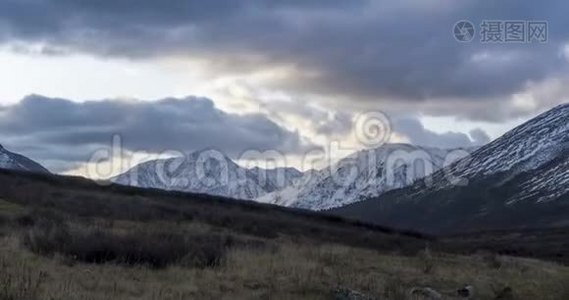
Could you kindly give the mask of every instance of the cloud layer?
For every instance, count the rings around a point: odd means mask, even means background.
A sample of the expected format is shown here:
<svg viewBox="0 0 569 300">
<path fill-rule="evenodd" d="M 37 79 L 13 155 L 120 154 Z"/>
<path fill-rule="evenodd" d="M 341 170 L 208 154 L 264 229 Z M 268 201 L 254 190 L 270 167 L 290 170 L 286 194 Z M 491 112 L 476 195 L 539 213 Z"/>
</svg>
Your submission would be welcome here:
<svg viewBox="0 0 569 300">
<path fill-rule="evenodd" d="M 393 125 L 396 133 L 407 138 L 411 144 L 430 147 L 443 148 L 475 147 L 484 145 L 491 140 L 487 133 L 478 128 L 471 131 L 469 135 L 458 132 L 449 131 L 442 133 L 437 133 L 427 129 L 423 125 L 417 118 L 401 118 L 395 121 Z"/>
<path fill-rule="evenodd" d="M 442 147 L 461 147 L 484 144 L 489 141 L 488 133 L 480 129 L 465 133 L 450 131 L 441 134 L 425 128 L 419 119 L 410 116 L 446 116 L 468 121 L 507 123 L 526 118 L 567 99 L 569 48 L 569 20 L 566 15 L 569 4 L 562 0 L 543 3 L 527 0 L 408 0 L 404 1 L 370 0 L 239 1 L 227 0 L 199 1 L 109 0 L 89 1 L 54 0 L 0 0 L 0 47 L 24 54 L 34 53 L 49 56 L 70 56 L 79 53 L 98 58 L 126 58 L 133 62 L 142 61 L 154 63 L 156 59 L 172 59 L 176 62 L 198 62 L 200 81 L 225 85 L 219 89 L 242 85 L 250 89 L 246 96 L 227 95 L 228 101 L 256 106 L 262 114 L 228 114 L 216 108 L 212 101 L 204 98 L 164 99 L 153 102 L 106 100 L 77 103 L 68 100 L 31 96 L 16 104 L 0 108 L 0 141 L 23 153 L 44 161 L 57 171 L 67 169 L 61 161 L 84 162 L 88 154 L 109 143 L 113 133 L 122 133 L 127 149 L 158 152 L 169 149 L 188 151 L 209 147 L 219 148 L 233 157 L 245 149 L 276 149 L 288 153 L 298 153 L 312 146 L 300 133 L 289 130 L 295 128 L 311 137 L 342 139 L 351 133 L 354 114 L 364 111 L 384 111 L 393 119 L 395 132 L 415 144 Z M 472 21 L 476 27 L 484 20 L 544 20 L 550 23 L 548 43 L 481 43 L 479 32 L 471 43 L 458 43 L 452 35 L 453 24 L 464 19 Z"/>
<path fill-rule="evenodd" d="M 356 102 L 369 107 L 380 104 L 390 108 L 417 109 L 433 115 L 450 115 L 496 121 L 529 113 L 509 103 L 510 96 L 523 90 L 530 84 L 567 75 L 567 60 L 560 52 L 569 40 L 569 21 L 565 14 L 569 5 L 563 0 L 549 1 L 545 4 L 534 1 L 508 0 L 504 1 L 480 0 L 452 1 L 447 0 L 405 1 L 330 1 L 318 0 L 296 1 L 232 1 L 228 0 L 200 1 L 174 1 L 158 2 L 151 0 L 101 1 L 37 0 L 25 1 L 9 0 L 0 2 L 0 42 L 7 44 L 41 44 L 44 54 L 61 55 L 76 52 L 85 52 L 103 56 L 113 56 L 143 59 L 151 57 L 180 56 L 206 60 L 212 73 L 240 73 L 285 67 L 288 74 L 269 83 L 275 88 L 291 92 L 324 95 L 326 99 L 346 105 Z M 467 18 L 478 25 L 483 19 L 516 20 L 545 20 L 549 22 L 550 39 L 547 44 L 483 44 L 477 41 L 466 44 L 456 42 L 451 34 L 454 22 Z M 489 113 L 488 107 L 498 108 Z"/>
<path fill-rule="evenodd" d="M 285 129 L 261 115 L 245 115 L 229 114 L 217 109 L 212 101 L 206 98 L 189 97 L 182 99 L 171 98 L 154 101 L 126 100 L 107 100 L 79 103 L 64 99 L 58 99 L 32 95 L 11 106 L 0 107 L 0 140 L 12 149 L 47 163 L 53 171 L 60 172 L 76 166 L 72 163 L 82 163 L 88 161 L 93 151 L 110 146 L 114 134 L 120 135 L 126 151 L 147 151 L 153 153 L 168 151 L 188 152 L 208 148 L 220 149 L 232 158 L 247 150 L 277 150 L 286 153 L 302 153 L 313 146 L 297 133 Z"/>
</svg>

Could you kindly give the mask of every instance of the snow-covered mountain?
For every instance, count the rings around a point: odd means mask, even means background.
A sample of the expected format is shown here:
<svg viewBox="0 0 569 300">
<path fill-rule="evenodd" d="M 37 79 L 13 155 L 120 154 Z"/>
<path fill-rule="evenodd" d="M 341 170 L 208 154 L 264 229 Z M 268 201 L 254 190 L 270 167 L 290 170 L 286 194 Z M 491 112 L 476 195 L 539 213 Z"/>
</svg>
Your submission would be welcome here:
<svg viewBox="0 0 569 300">
<path fill-rule="evenodd" d="M 196 151 L 185 156 L 166 159 L 149 161 L 138 165 L 126 172 L 110 180 L 118 184 L 185 192 L 200 193 L 241 199 L 252 200 L 265 194 L 283 188 L 303 173 L 293 168 L 279 168 L 267 170 L 257 168 L 247 169 L 238 165 L 226 156 L 216 151 Z"/>
<path fill-rule="evenodd" d="M 302 172 L 294 168 L 281 168 L 265 169 L 257 167 L 254 167 L 250 169 L 249 168 L 247 173 L 249 177 L 256 181 L 260 186 L 262 186 L 265 192 L 269 193 L 277 191 L 287 187 L 293 183 L 297 179 L 303 176 Z"/>
<path fill-rule="evenodd" d="M 341 206 L 356 202 L 366 198 L 378 196 L 387 191 L 406 186 L 452 162 L 467 155 L 471 149 L 464 149 L 444 150 L 435 148 L 419 147 L 406 144 L 388 144 L 376 149 L 360 151 L 349 156 L 330 167 L 321 170 L 308 172 L 302 177 L 297 179 L 290 185 L 281 190 L 261 196 L 256 201 L 272 204 L 316 210 L 323 210 Z"/>
<path fill-rule="evenodd" d="M 49 173 L 49 171 L 39 164 L 35 162 L 30 159 L 18 154 L 9 151 L 0 145 L 0 168 L 14 170 L 30 172 L 39 173 Z"/>
<path fill-rule="evenodd" d="M 468 160 L 450 166 L 445 171 L 434 174 L 433 185 L 429 190 L 436 190 L 448 187 L 454 183 L 448 180 L 444 180 L 445 172 L 466 181 L 498 173 L 508 172 L 509 176 L 514 177 L 520 173 L 535 170 L 558 156 L 569 149 L 569 103 L 557 107 L 545 113 L 510 131 L 497 140 L 474 152 Z M 556 172 L 555 178 L 569 176 L 568 172 Z M 541 178 L 532 182 L 538 185 L 547 178 Z M 545 182 L 544 186 L 552 185 Z M 426 192 L 424 188 L 419 192 Z M 551 177 L 547 180 L 556 180 Z M 565 188 L 569 188 L 566 184 Z"/>
<path fill-rule="evenodd" d="M 564 104 L 544 113 L 512 130 L 496 140 L 474 152 L 470 156 L 435 173 L 424 182 L 417 183 L 403 189 L 366 201 L 338 209 L 334 213 L 386 225 L 435 232 L 465 230 L 494 229 L 502 227 L 539 227 L 569 225 L 567 218 L 569 214 L 569 104 Z"/>
</svg>

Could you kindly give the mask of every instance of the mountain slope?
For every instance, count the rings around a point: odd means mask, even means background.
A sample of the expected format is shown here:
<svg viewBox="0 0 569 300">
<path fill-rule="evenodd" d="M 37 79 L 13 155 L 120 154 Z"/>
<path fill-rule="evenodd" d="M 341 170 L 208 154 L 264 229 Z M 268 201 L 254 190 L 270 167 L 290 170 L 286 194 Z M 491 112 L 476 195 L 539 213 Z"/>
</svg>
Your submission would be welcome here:
<svg viewBox="0 0 569 300">
<path fill-rule="evenodd" d="M 332 211 L 333 213 L 381 224 L 434 232 L 468 231 L 484 229 L 542 227 L 569 225 L 567 218 L 569 211 L 569 105 L 565 104 L 557 107 L 541 115 L 514 129 L 498 139 L 474 152 L 471 157 L 466 158 L 435 173 L 427 180 L 376 198 Z"/>
<path fill-rule="evenodd" d="M 466 155 L 468 151 L 463 149 L 445 150 L 434 148 L 419 147 L 405 144 L 388 144 L 375 149 L 360 151 L 341 160 L 331 167 L 316 171 L 310 171 L 282 190 L 259 197 L 256 201 L 284 206 L 317 210 L 323 210 L 341 206 L 356 202 L 366 198 L 377 196 L 387 191 L 409 185 L 416 180 L 432 173 L 445 165 L 449 153 Z"/>
<path fill-rule="evenodd" d="M 39 164 L 26 157 L 9 151 L 0 145 L 0 168 L 14 170 L 30 172 L 39 173 L 49 173 L 49 171 Z"/>
<path fill-rule="evenodd" d="M 293 183 L 296 179 L 302 177 L 303 173 L 298 170 L 294 168 L 284 168 L 264 169 L 257 167 L 253 167 L 255 168 L 248 169 L 248 176 L 257 182 L 261 186 L 262 186 L 265 192 L 269 193 L 277 191 L 287 187 Z"/>
<path fill-rule="evenodd" d="M 247 169 L 240 167 L 229 158 L 216 152 L 201 151 L 192 153 L 182 157 L 151 161 L 143 163 L 112 179 L 117 184 L 148 188 L 154 188 L 167 190 L 207 194 L 234 198 L 251 200 L 265 194 L 282 188 L 295 178 L 301 176 L 300 171 L 290 168 L 264 170 L 259 168 Z"/>
</svg>

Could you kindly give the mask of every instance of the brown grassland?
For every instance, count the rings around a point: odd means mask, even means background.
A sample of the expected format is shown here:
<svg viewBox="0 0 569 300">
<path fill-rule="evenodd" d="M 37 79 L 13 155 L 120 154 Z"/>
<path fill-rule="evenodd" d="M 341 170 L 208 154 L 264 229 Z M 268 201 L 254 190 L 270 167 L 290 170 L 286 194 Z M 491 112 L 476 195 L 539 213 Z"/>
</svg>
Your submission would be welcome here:
<svg viewBox="0 0 569 300">
<path fill-rule="evenodd" d="M 79 180 L 30 176 L 0 171 L 0 299 L 326 299 L 340 299 L 334 290 L 342 288 L 358 291 L 375 299 L 428 299 L 409 294 L 414 287 L 429 287 L 439 292 L 446 299 L 459 299 L 456 290 L 467 284 L 473 286 L 475 299 L 569 299 L 569 268 L 557 263 L 499 255 L 490 251 L 450 252 L 436 248 L 435 238 L 409 232 L 401 232 L 315 214 L 241 202 L 237 203 L 200 195 L 179 195 L 117 187 L 102 188 Z"/>
</svg>

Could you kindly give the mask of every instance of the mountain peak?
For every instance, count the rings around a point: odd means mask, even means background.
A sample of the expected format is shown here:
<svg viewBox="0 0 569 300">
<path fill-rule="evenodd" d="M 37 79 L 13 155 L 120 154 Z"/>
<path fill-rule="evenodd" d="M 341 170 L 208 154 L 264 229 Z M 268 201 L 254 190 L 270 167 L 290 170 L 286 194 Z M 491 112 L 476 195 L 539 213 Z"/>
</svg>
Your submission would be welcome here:
<svg viewBox="0 0 569 300">
<path fill-rule="evenodd" d="M 22 171 L 40 173 L 49 173 L 49 171 L 42 166 L 28 158 L 24 156 L 11 152 L 7 150 L 0 144 L 0 169 L 6 169 Z"/>
<path fill-rule="evenodd" d="M 113 182 L 124 185 L 129 185 L 147 188 L 155 188 L 187 192 L 200 193 L 251 200 L 289 184 L 293 179 L 302 175 L 300 171 L 279 168 L 267 170 L 259 168 L 247 169 L 240 166 L 226 155 L 213 149 L 190 152 L 178 157 L 162 160 L 149 161 L 138 165 L 124 173 L 112 179 Z"/>
</svg>

